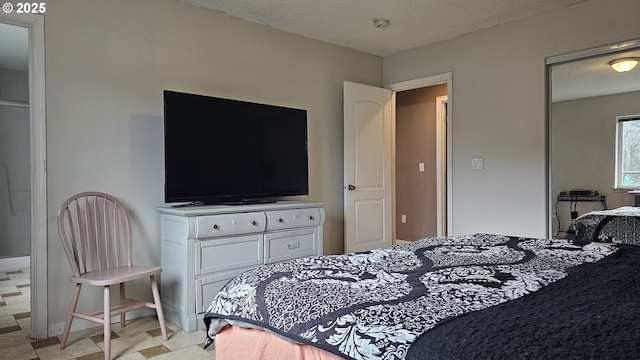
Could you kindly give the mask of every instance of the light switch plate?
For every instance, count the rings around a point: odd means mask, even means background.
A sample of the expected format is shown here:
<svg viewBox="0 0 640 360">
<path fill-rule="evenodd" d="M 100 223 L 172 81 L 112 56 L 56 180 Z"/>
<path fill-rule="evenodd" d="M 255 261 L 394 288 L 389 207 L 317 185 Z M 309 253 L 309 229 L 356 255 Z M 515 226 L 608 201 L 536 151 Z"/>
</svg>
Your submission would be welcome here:
<svg viewBox="0 0 640 360">
<path fill-rule="evenodd" d="M 483 168 L 483 158 L 473 158 L 472 160 L 471 169 L 474 170 L 482 170 Z"/>
</svg>

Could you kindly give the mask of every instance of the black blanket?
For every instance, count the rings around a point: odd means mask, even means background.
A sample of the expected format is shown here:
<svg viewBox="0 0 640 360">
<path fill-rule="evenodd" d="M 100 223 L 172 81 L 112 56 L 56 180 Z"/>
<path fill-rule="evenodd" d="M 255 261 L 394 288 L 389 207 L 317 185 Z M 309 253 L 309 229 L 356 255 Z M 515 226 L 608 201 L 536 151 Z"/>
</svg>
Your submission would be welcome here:
<svg viewBox="0 0 640 360">
<path fill-rule="evenodd" d="M 409 350 L 407 358 L 412 360 L 425 359 L 625 359 L 640 358 L 640 247 L 622 246 L 613 254 L 597 262 L 570 269 L 568 276 L 537 291 L 505 303 L 447 321 L 419 337 Z"/>
</svg>

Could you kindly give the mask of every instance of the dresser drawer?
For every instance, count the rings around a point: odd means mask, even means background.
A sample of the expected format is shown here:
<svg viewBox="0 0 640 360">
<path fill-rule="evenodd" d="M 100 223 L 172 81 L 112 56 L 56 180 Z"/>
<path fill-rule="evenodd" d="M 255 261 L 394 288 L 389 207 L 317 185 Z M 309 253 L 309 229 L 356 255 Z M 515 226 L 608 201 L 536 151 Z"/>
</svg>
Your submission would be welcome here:
<svg viewBox="0 0 640 360">
<path fill-rule="evenodd" d="M 223 276 L 213 276 L 196 279 L 195 289 L 196 313 L 203 313 L 208 307 L 215 296 L 226 283 L 234 277 L 244 271 L 238 271 L 236 272 L 227 273 Z"/>
<path fill-rule="evenodd" d="M 303 208 L 299 209 L 294 209 L 274 211 L 270 211 L 266 212 L 266 230 L 272 230 L 287 229 L 299 227 L 314 226 L 319 225 L 321 221 L 321 212 L 319 208 Z"/>
<path fill-rule="evenodd" d="M 298 230 L 274 232 L 274 233 L 265 234 L 265 263 L 271 263 L 309 256 L 317 255 L 317 243 L 316 239 L 317 235 L 316 228 L 307 228 Z"/>
<path fill-rule="evenodd" d="M 262 234 L 256 234 L 254 235 L 240 236 L 221 239 L 215 239 L 195 242 L 195 274 L 200 275 L 242 268 L 253 267 L 262 264 Z"/>
<path fill-rule="evenodd" d="M 195 238 L 197 239 L 224 236 L 260 232 L 264 231 L 266 226 L 266 221 L 264 212 L 249 212 L 247 213 L 227 214 L 203 216 L 197 216 L 195 219 Z"/>
</svg>

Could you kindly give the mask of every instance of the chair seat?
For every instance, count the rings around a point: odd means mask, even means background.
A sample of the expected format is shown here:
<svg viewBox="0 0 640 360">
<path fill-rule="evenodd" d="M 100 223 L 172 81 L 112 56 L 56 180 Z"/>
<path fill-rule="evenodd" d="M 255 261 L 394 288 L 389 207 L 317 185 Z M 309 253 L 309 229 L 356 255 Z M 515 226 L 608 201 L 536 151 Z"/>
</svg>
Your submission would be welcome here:
<svg viewBox="0 0 640 360">
<path fill-rule="evenodd" d="M 162 270 L 162 267 L 154 266 L 123 266 L 118 267 L 87 272 L 78 277 L 74 276 L 69 277 L 72 283 L 78 283 L 96 286 L 104 286 L 122 283 L 128 281 L 141 278 L 145 278 L 150 276 L 159 274 Z"/>
</svg>

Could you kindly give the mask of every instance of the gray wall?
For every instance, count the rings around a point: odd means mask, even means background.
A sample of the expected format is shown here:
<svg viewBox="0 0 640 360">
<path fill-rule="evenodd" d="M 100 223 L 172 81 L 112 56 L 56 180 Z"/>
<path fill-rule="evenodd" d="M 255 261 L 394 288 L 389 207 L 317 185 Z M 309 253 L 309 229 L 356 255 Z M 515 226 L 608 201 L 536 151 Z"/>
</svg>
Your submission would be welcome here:
<svg viewBox="0 0 640 360">
<path fill-rule="evenodd" d="M 136 261 L 142 264 L 160 264 L 160 224 L 156 207 L 163 206 L 163 118 L 162 89 L 168 89 L 308 109 L 310 181 L 310 199 L 328 202 L 324 251 L 329 254 L 343 252 L 342 196 L 343 165 L 342 83 L 346 80 L 377 86 L 382 86 L 382 58 L 312 40 L 171 0 L 103 1 L 60 0 L 47 7 L 45 22 L 47 119 L 49 275 L 49 322 L 51 336 L 60 333 L 73 289 L 67 278 L 70 270 L 58 240 L 55 219 L 60 204 L 69 196 L 77 192 L 94 189 L 114 193 L 129 206 L 134 218 L 134 234 L 138 239 L 134 250 Z M 101 291 L 87 292 L 81 305 L 101 303 Z M 149 296 L 145 287 L 140 287 L 143 296 Z"/>
<path fill-rule="evenodd" d="M 616 116 L 640 114 L 640 91 L 623 94 L 596 97 L 560 102 L 552 104 L 551 140 L 552 182 L 552 198 L 554 203 L 560 191 L 581 190 L 594 190 L 607 197 L 606 201 L 608 208 L 634 205 L 634 198 L 624 190 L 614 189 L 616 130 Z M 571 222 L 569 202 L 559 202 L 557 219 L 554 212 L 553 235 L 558 232 L 558 218 L 560 221 L 560 230 L 565 231 Z M 580 203 L 575 207 L 579 214 L 603 208 L 599 203 Z"/>
<path fill-rule="evenodd" d="M 384 83 L 389 84 L 451 71 L 453 75 L 451 106 L 453 139 L 452 144 L 452 179 L 453 197 L 453 234 L 483 232 L 542 237 L 548 236 L 548 204 L 547 185 L 548 177 L 547 152 L 546 74 L 545 57 L 557 55 L 640 37 L 640 2 L 636 0 L 617 0 L 614 7 L 609 0 L 592 0 L 512 23 L 496 26 L 431 45 L 421 47 L 384 58 Z M 471 158 L 484 157 L 484 170 L 471 170 Z"/>
<path fill-rule="evenodd" d="M 29 108 L 0 106 L 0 258 L 24 256 L 29 256 L 31 252 L 30 231 L 30 157 Z M 0 100 L 28 102 L 28 72 L 6 69 L 0 69 Z"/>
</svg>

